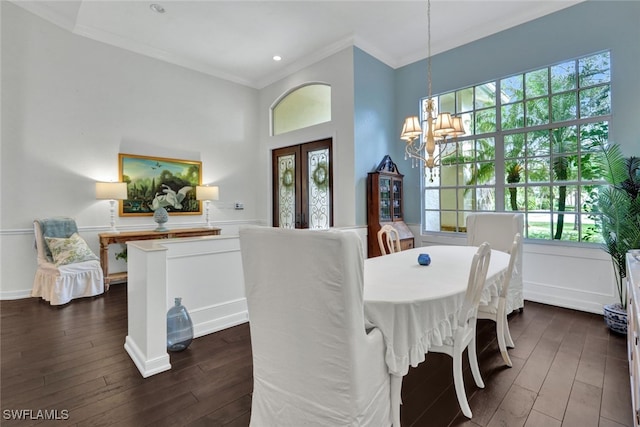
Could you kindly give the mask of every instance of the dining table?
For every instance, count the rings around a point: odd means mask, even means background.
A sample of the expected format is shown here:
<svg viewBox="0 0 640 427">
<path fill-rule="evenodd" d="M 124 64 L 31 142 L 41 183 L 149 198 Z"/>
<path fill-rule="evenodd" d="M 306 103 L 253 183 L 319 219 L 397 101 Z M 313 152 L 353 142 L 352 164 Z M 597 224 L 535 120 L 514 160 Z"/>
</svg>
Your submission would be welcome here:
<svg viewBox="0 0 640 427">
<path fill-rule="evenodd" d="M 382 333 L 386 347 L 385 359 L 391 378 L 392 409 L 394 427 L 400 427 L 400 408 L 402 377 L 408 373 L 409 367 L 415 367 L 425 359 L 430 347 L 441 345 L 453 336 L 457 326 L 456 320 L 467 288 L 472 260 L 478 249 L 474 246 L 462 246 L 451 245 L 419 247 L 364 260 L 364 310 L 367 327 L 377 327 Z M 508 267 L 510 254 L 492 249 L 487 276 L 480 303 L 485 306 L 498 298 L 504 276 Z M 418 262 L 419 254 L 429 254 L 430 262 L 427 266 Z"/>
</svg>

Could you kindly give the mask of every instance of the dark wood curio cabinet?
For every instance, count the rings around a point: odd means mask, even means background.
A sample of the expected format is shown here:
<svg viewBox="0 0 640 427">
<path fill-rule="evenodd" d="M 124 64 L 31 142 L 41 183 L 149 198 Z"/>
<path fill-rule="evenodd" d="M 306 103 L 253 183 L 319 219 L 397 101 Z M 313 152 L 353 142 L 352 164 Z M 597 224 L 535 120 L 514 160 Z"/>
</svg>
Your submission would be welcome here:
<svg viewBox="0 0 640 427">
<path fill-rule="evenodd" d="M 377 233 L 383 225 L 390 224 L 398 231 L 400 238 L 402 251 L 414 247 L 414 239 L 413 235 L 404 221 L 403 200 L 403 176 L 399 171 L 396 165 L 387 154 L 374 171 L 368 174 L 367 185 L 368 247 L 368 257 L 381 256 L 377 237 Z"/>
</svg>

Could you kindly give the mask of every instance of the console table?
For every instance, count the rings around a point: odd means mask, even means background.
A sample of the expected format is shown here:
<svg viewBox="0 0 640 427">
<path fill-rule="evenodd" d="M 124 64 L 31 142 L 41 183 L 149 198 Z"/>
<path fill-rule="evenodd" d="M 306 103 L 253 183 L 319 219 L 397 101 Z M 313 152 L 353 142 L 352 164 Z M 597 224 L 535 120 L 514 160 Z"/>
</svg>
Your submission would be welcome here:
<svg viewBox="0 0 640 427">
<path fill-rule="evenodd" d="M 109 274 L 108 267 L 109 260 L 108 257 L 108 249 L 110 244 L 125 243 L 128 241 L 191 237 L 220 235 L 220 228 L 186 228 L 164 231 L 145 230 L 115 233 L 99 233 L 100 253 L 100 261 L 104 276 L 105 287 L 108 289 L 110 283 L 127 281 L 127 272 L 121 272 Z"/>
</svg>

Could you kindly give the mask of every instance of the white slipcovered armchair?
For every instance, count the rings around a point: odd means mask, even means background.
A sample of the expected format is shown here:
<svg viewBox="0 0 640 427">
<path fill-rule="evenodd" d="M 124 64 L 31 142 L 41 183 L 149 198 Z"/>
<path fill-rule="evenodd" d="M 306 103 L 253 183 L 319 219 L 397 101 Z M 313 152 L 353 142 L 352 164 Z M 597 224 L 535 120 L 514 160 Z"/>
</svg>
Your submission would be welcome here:
<svg viewBox="0 0 640 427">
<path fill-rule="evenodd" d="M 385 344 L 378 328 L 366 332 L 363 309 L 363 250 L 361 240 L 354 232 L 297 230 L 265 227 L 247 227 L 239 231 L 252 344 L 254 384 L 250 426 L 319 426 L 360 426 L 383 427 L 391 425 L 390 375 L 385 362 Z"/>
<path fill-rule="evenodd" d="M 510 253 L 512 244 L 517 233 L 524 237 L 524 213 L 497 212 L 469 214 L 466 219 L 467 235 L 467 244 L 471 246 L 478 246 L 487 241 L 494 250 Z M 524 308 L 523 287 L 523 253 L 522 240 L 520 240 L 512 277 L 509 286 L 508 294 L 506 300 L 506 313 L 510 313 L 514 310 Z"/>
<path fill-rule="evenodd" d="M 38 265 L 33 284 L 31 297 L 40 297 L 54 305 L 60 305 L 65 304 L 76 298 L 94 296 L 104 293 L 104 285 L 103 272 L 97 257 L 78 234 L 78 230 L 75 220 L 71 218 L 48 218 L 34 221 L 35 244 L 37 252 L 37 261 Z"/>
</svg>

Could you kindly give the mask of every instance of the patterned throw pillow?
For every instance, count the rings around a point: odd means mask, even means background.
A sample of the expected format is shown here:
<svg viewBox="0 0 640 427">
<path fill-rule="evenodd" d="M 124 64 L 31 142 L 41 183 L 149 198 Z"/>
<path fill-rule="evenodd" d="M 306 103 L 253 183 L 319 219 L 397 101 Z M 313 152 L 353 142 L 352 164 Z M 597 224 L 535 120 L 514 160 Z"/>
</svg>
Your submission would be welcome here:
<svg viewBox="0 0 640 427">
<path fill-rule="evenodd" d="M 58 266 L 90 260 L 98 260 L 98 258 L 92 251 L 84 240 L 77 233 L 73 233 L 69 238 L 59 238 L 45 237 L 46 242 L 52 254 L 53 260 L 56 266 Z"/>
</svg>

